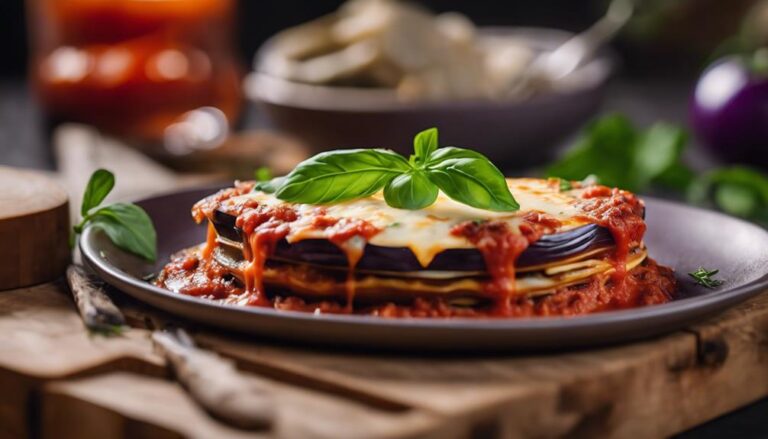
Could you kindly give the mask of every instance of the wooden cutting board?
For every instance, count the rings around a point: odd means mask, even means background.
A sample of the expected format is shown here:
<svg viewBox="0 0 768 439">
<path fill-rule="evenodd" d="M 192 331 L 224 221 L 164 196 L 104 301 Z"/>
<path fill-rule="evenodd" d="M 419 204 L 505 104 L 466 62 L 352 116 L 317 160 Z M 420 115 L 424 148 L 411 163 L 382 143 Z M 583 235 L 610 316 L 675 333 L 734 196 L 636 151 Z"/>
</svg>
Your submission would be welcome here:
<svg viewBox="0 0 768 439">
<path fill-rule="evenodd" d="M 43 283 L 60 277 L 66 268 L 70 257 L 68 245 L 69 222 L 68 199 L 66 192 L 51 178 L 43 173 L 0 166 L 0 290 Z"/>
<path fill-rule="evenodd" d="M 768 395 L 768 292 L 713 319 L 655 339 L 607 348 L 543 355 L 427 356 L 315 350 L 310 347 L 288 346 L 188 325 L 199 343 L 237 361 L 239 368 L 267 379 L 276 395 L 277 425 L 273 431 L 255 434 L 234 429 L 208 417 L 167 374 L 162 362 L 152 351 L 148 328 L 163 325 L 170 317 L 113 292 L 134 328 L 118 337 L 93 336 L 84 330 L 63 283 L 51 283 L 35 287 L 0 292 L 0 422 L 0 438 L 22 438 L 31 434 L 47 438 L 253 437 L 366 438 L 584 437 L 623 438 L 664 437 L 697 425 Z"/>
</svg>

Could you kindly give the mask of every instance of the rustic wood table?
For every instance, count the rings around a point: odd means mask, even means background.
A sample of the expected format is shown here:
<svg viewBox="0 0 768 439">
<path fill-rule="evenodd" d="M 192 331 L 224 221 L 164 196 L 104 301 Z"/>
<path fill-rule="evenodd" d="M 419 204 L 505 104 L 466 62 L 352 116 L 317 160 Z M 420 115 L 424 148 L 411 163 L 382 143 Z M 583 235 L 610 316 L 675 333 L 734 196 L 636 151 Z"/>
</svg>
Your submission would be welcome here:
<svg viewBox="0 0 768 439">
<path fill-rule="evenodd" d="M 274 430 L 256 437 L 556 437 L 660 437 L 683 432 L 741 407 L 745 409 L 683 433 L 680 437 L 768 437 L 768 402 L 764 398 L 768 393 L 768 293 L 710 320 L 666 336 L 632 344 L 551 355 L 504 355 L 461 358 L 387 355 L 365 352 L 320 351 L 298 346 L 287 346 L 190 326 L 198 343 L 236 360 L 239 368 L 268 379 L 277 396 L 278 422 Z M 106 338 L 85 332 L 63 282 L 0 292 L 0 437 L 225 437 L 247 437 L 251 434 L 224 426 L 201 411 L 169 376 L 161 359 L 152 350 L 148 333 L 169 318 L 115 292 L 133 328 L 119 337 Z M 52 166 L 34 109 L 20 83 L 0 83 L 0 164 L 46 168 Z M 683 122 L 686 90 L 670 85 L 617 84 L 607 108 L 626 112 L 642 123 L 660 119 Z"/>
<path fill-rule="evenodd" d="M 166 437 L 234 438 L 245 437 L 381 438 L 580 437 L 623 438 L 664 437 L 681 432 L 768 395 L 768 292 L 717 317 L 659 338 L 612 347 L 551 354 L 453 356 L 406 355 L 310 349 L 227 334 L 171 318 L 115 292 L 111 292 L 133 327 L 118 336 L 93 335 L 84 329 L 64 283 L 56 282 L 33 287 L 0 292 L 0 435 L 4 438 L 36 436 L 45 438 Z M 235 360 L 239 368 L 267 380 L 268 389 L 275 395 L 276 423 L 272 431 L 252 434 L 220 424 L 200 409 L 168 374 L 163 361 L 152 349 L 150 330 L 164 326 L 169 319 L 188 328 L 198 344 Z"/>
</svg>

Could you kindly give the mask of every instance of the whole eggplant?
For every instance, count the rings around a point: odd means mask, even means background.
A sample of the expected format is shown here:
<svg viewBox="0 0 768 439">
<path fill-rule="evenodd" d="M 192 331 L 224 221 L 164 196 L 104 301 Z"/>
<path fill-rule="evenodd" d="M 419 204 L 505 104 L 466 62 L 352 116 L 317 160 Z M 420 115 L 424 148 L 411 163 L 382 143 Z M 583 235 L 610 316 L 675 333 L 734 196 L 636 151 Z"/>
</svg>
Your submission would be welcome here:
<svg viewBox="0 0 768 439">
<path fill-rule="evenodd" d="M 691 102 L 690 111 L 692 125 L 701 143 L 717 156 L 725 161 L 746 163 L 768 167 L 768 67 L 768 49 L 761 49 L 753 55 L 733 55 L 722 58 L 715 62 L 706 69 L 698 80 Z"/>
</svg>

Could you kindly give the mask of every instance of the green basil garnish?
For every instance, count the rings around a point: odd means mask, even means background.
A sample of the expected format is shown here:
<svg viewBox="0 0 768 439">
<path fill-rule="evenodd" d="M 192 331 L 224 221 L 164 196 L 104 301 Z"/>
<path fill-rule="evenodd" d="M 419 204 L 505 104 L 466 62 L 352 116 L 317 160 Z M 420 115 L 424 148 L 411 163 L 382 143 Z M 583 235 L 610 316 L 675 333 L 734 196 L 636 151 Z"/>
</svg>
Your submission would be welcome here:
<svg viewBox="0 0 768 439">
<path fill-rule="evenodd" d="M 115 203 L 99 207 L 114 186 L 115 179 L 113 173 L 100 169 L 93 173 L 86 187 L 81 210 L 83 218 L 78 224 L 74 226 L 70 241 L 74 246 L 75 235 L 81 233 L 85 227 L 96 227 L 102 229 L 117 247 L 137 255 L 149 261 L 155 261 L 157 256 L 156 241 L 156 232 L 149 216 L 143 209 L 133 203 Z"/>
<path fill-rule="evenodd" d="M 102 169 L 98 169 L 92 174 L 86 187 L 81 206 L 81 214 L 84 218 L 91 209 L 101 204 L 114 187 L 115 181 L 114 175 L 109 171 Z"/>
<path fill-rule="evenodd" d="M 432 154 L 427 161 L 426 172 L 430 180 L 452 199 L 476 208 L 497 211 L 514 211 L 519 209 L 519 205 L 510 192 L 505 179 L 500 170 L 484 156 L 473 151 L 452 147 L 440 148 Z"/>
<path fill-rule="evenodd" d="M 427 159 L 438 147 L 438 132 L 436 128 L 431 128 L 418 133 L 414 138 L 414 160 L 417 164 L 421 164 L 425 163 Z"/>
<path fill-rule="evenodd" d="M 429 206 L 433 204 L 437 198 L 438 194 L 438 188 L 427 177 L 424 172 L 418 170 L 397 176 L 385 187 L 384 192 L 385 200 L 389 206 L 397 208 L 413 210 L 421 209 Z"/>
<path fill-rule="evenodd" d="M 392 207 L 415 210 L 427 207 L 434 203 L 440 190 L 456 201 L 476 208 L 497 211 L 514 211 L 520 208 L 510 192 L 503 174 L 487 157 L 472 150 L 453 147 L 438 148 L 438 132 L 435 127 L 416 134 L 414 141 L 414 153 L 409 160 L 390 150 L 374 149 L 339 150 L 321 153 L 301 163 L 282 180 L 277 179 L 257 184 L 254 189 L 269 193 L 274 192 L 277 198 L 291 202 L 311 204 L 329 204 L 367 197 L 384 188 L 385 201 Z"/>
<path fill-rule="evenodd" d="M 286 201 L 310 204 L 330 204 L 369 196 L 380 190 L 395 177 L 412 169 L 407 160 L 394 152 L 381 149 L 353 149 L 349 150 L 332 151 L 321 153 L 299 164 L 281 183 L 275 194 L 279 198 Z"/>
</svg>

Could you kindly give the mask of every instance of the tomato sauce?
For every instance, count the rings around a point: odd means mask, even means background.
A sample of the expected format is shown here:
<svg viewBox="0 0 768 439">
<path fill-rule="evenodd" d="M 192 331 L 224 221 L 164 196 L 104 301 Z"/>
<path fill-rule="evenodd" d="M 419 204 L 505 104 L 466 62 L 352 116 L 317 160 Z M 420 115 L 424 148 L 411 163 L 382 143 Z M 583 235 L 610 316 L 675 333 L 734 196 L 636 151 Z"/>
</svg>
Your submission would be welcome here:
<svg viewBox="0 0 768 439">
<path fill-rule="evenodd" d="M 345 282 L 346 296 L 346 304 L 345 311 L 352 313 L 356 288 L 355 269 L 364 252 L 365 244 L 381 230 L 364 220 L 346 218 L 338 219 L 323 215 L 316 217 L 313 221 L 314 227 L 326 230 L 328 240 L 344 252 L 347 258 L 347 277 Z"/>
<path fill-rule="evenodd" d="M 157 281 L 158 285 L 180 293 L 224 301 L 244 297 L 247 304 L 283 310 L 328 313 L 350 313 L 392 317 L 512 317 L 569 316 L 662 303 L 672 300 L 676 287 L 673 271 L 649 259 L 628 271 L 626 265 L 630 251 L 641 245 L 645 229 L 643 203 L 631 193 L 602 186 L 592 186 L 585 189 L 577 202 L 584 213 L 583 219 L 609 229 L 615 241 L 615 250 L 606 256 L 615 269 L 593 276 L 581 283 L 559 288 L 541 297 L 515 294 L 515 265 L 518 258 L 529 246 L 546 234 L 554 233 L 561 225 L 560 221 L 540 212 L 527 212 L 517 228 L 504 221 L 468 221 L 454 227 L 450 233 L 467 238 L 485 258 L 489 279 L 483 287 L 492 299 L 471 299 L 471 307 L 450 297 L 415 297 L 408 303 L 387 302 L 355 306 L 355 267 L 363 254 L 366 243 L 381 230 L 363 220 L 332 218 L 321 206 L 306 215 L 312 215 L 310 226 L 324 231 L 327 239 L 339 247 L 347 256 L 346 300 L 309 300 L 277 288 L 266 291 L 262 282 L 265 265 L 278 243 L 286 238 L 297 224 L 307 225 L 298 211 L 286 206 L 270 207 L 249 199 L 229 200 L 252 190 L 252 183 L 239 183 L 233 188 L 224 190 L 197 203 L 193 209 L 193 217 L 198 221 L 211 217 L 217 209 L 236 216 L 235 225 L 244 235 L 243 255 L 246 262 L 241 284 L 210 256 L 217 243 L 214 230 L 209 227 L 207 243 L 198 250 L 180 253 L 166 266 Z M 323 277 L 323 270 L 315 270 L 315 275 Z"/>
<path fill-rule="evenodd" d="M 546 233 L 552 233 L 561 223 L 556 219 L 537 212 L 529 212 L 524 216 L 518 232 L 514 231 L 507 222 L 497 221 L 470 221 L 459 224 L 450 231 L 453 235 L 465 237 L 480 251 L 484 258 L 491 280 L 486 284 L 485 289 L 496 298 L 496 313 L 502 316 L 508 316 L 512 314 L 512 300 L 515 290 L 515 263 L 518 258 L 528 247 L 532 243 L 538 240 Z"/>
<path fill-rule="evenodd" d="M 648 258 L 643 264 L 628 271 L 624 282 L 617 284 L 609 274 L 595 276 L 585 283 L 559 288 L 551 294 L 537 297 L 523 296 L 509 296 L 506 314 L 500 314 L 496 304 L 472 306 L 456 306 L 450 299 L 440 298 L 416 297 L 409 303 L 386 302 L 368 306 L 358 306 L 350 310 L 347 303 L 330 300 L 312 301 L 280 291 L 271 294 L 265 306 L 280 310 L 337 314 L 348 314 L 371 315 L 388 318 L 423 317 L 443 318 L 452 317 L 481 318 L 515 318 L 557 316 L 574 316 L 597 312 L 623 309 L 665 303 L 672 300 L 676 285 L 673 271 Z M 216 300 L 225 301 L 229 298 L 241 296 L 246 290 L 227 277 L 226 271 L 213 260 L 205 262 L 183 252 L 175 256 L 165 268 L 156 282 L 159 286 L 181 293 Z"/>
<path fill-rule="evenodd" d="M 614 267 L 613 277 L 617 283 L 621 283 L 626 274 L 626 262 L 631 248 L 641 243 L 646 227 L 643 217 L 644 205 L 634 194 L 616 188 L 612 189 L 604 186 L 597 185 L 587 188 L 582 194 L 581 208 L 586 212 L 586 219 L 608 229 L 614 239 L 615 251 L 612 260 Z"/>
<path fill-rule="evenodd" d="M 227 269 L 218 264 L 213 258 L 202 258 L 194 251 L 183 251 L 172 256 L 171 261 L 164 267 L 156 281 L 157 285 L 182 294 L 216 300 L 223 300 L 231 296 L 242 294 L 242 288 L 236 280 L 228 273 Z"/>
<path fill-rule="evenodd" d="M 228 202 L 234 198 L 252 191 L 253 182 L 236 182 L 235 187 L 223 190 L 196 203 L 192 210 L 192 217 L 198 222 L 212 218 L 215 211 L 220 211 L 236 217 L 235 226 L 244 234 L 243 255 L 248 262 L 243 272 L 244 290 L 249 296 L 246 304 L 257 306 L 272 306 L 263 286 L 263 271 L 268 258 L 272 255 L 278 242 L 286 238 L 290 233 L 293 225 L 299 218 L 299 213 L 291 207 L 260 205 L 256 200 L 246 199 Z M 338 219 L 324 215 L 324 208 L 318 208 L 314 213 L 311 226 L 324 231 L 328 240 L 336 245 L 346 254 L 348 262 L 348 271 L 346 283 L 347 297 L 346 310 L 352 312 L 355 293 L 355 267 L 363 254 L 365 245 L 370 238 L 381 231 L 366 221 L 346 218 Z M 201 254 L 204 259 L 210 259 L 216 244 L 216 233 L 210 221 L 206 245 L 201 249 Z"/>
</svg>

